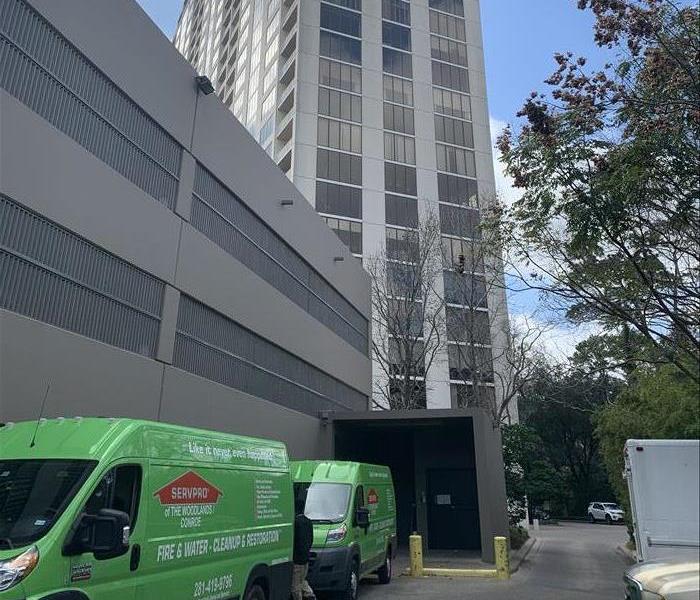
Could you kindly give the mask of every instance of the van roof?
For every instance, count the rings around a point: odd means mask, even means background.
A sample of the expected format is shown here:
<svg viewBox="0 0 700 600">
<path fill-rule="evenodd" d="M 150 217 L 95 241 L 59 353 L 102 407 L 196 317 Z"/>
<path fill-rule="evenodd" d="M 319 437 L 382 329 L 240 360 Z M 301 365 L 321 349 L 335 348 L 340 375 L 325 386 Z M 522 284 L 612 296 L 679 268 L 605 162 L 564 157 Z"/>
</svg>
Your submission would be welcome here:
<svg viewBox="0 0 700 600">
<path fill-rule="evenodd" d="M 116 418 L 77 418 L 40 419 L 38 426 L 36 421 L 7 424 L 0 428 L 0 455 L 7 459 L 57 458 L 66 459 L 111 460 L 118 457 L 147 458 L 209 463 L 245 465 L 258 467 L 287 468 L 288 464 L 286 449 L 283 443 L 279 442 L 150 421 Z M 35 445 L 29 445 L 36 429 Z"/>
<path fill-rule="evenodd" d="M 389 467 L 364 463 L 345 461 L 292 461 L 291 466 L 293 480 L 306 482 L 317 481 L 323 481 L 339 483 L 350 482 L 361 480 L 365 482 L 370 481 L 392 483 L 391 473 Z"/>
</svg>

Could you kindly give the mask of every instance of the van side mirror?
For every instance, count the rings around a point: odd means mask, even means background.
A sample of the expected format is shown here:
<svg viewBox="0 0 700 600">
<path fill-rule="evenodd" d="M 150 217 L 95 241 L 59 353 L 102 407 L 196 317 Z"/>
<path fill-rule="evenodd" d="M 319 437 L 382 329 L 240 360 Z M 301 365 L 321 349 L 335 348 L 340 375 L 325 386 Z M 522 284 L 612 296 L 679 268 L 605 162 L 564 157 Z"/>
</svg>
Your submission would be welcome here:
<svg viewBox="0 0 700 600">
<path fill-rule="evenodd" d="M 130 531 L 128 514 L 121 511 L 109 509 L 102 509 L 95 515 L 83 514 L 77 521 L 63 548 L 63 556 L 70 556 L 78 555 L 88 552 L 92 552 L 97 560 L 102 560 L 120 556 L 128 552 Z"/>
<path fill-rule="evenodd" d="M 355 518 L 355 522 L 356 526 L 365 529 L 369 528 L 370 522 L 370 513 L 368 509 L 364 507 L 356 509 Z"/>
</svg>

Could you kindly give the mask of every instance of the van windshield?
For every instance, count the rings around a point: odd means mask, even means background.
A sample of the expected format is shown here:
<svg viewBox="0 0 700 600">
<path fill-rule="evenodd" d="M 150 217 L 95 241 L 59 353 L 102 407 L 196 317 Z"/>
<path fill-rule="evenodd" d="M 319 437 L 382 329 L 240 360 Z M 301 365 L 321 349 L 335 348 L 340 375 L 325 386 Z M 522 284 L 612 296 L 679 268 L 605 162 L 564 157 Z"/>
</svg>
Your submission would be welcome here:
<svg viewBox="0 0 700 600">
<path fill-rule="evenodd" d="M 0 549 L 10 549 L 30 544 L 44 536 L 58 519 L 94 467 L 97 462 L 82 460 L 0 460 Z"/>
<path fill-rule="evenodd" d="M 349 504 L 351 489 L 351 485 L 347 484 L 333 483 L 312 483 L 308 485 L 306 502 L 305 507 L 305 515 L 312 521 L 322 523 L 333 523 L 343 521 L 346 516 Z"/>
</svg>

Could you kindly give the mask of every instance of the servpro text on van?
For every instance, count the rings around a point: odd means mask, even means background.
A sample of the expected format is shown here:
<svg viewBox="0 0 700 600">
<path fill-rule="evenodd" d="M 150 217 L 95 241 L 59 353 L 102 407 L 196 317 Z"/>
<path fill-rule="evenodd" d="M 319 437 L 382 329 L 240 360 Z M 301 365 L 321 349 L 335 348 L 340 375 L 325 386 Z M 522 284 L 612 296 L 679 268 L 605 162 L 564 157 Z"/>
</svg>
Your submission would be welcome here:
<svg viewBox="0 0 700 600">
<path fill-rule="evenodd" d="M 295 494 L 306 497 L 305 514 L 314 524 L 314 538 L 307 580 L 315 591 L 338 591 L 344 599 L 353 600 L 357 597 L 360 578 L 376 572 L 381 583 L 387 584 L 391 581 L 393 560 L 396 552 L 396 509 L 392 477 L 389 467 L 352 462 L 326 461 L 291 462 Z"/>
<path fill-rule="evenodd" d="M 230 600 L 289 600 L 293 531 L 293 495 L 287 453 L 281 443 L 157 423 L 119 419 L 78 418 L 45 420 L 0 426 L 0 600 Z"/>
</svg>

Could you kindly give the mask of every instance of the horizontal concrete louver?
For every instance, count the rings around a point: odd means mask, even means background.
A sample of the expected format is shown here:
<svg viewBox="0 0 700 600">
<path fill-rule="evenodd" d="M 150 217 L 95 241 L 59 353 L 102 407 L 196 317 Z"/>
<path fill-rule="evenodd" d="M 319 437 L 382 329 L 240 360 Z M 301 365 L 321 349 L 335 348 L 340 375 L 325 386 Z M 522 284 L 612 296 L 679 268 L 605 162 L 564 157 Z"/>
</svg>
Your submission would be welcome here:
<svg viewBox="0 0 700 600">
<path fill-rule="evenodd" d="M 0 5 L 0 86 L 111 167 L 167 207 L 174 208 L 182 148 L 140 108 L 39 15 L 22 0 L 4 0 Z"/>
<path fill-rule="evenodd" d="M 214 178 L 208 171 L 198 164 L 196 169 L 190 223 L 203 234 L 258 275 L 366 356 L 368 352 L 368 321 L 279 236 L 271 229 L 236 196 Z"/>
<path fill-rule="evenodd" d="M 164 283 L 145 273 L 7 198 L 0 195 L 0 307 L 118 347 L 151 357 L 155 356 L 164 290 Z"/>
<path fill-rule="evenodd" d="M 310 415 L 316 416 L 320 410 L 365 410 L 367 406 L 366 396 L 306 362 L 187 296 L 181 296 L 179 308 L 173 362 L 174 366 L 224 385 Z"/>
</svg>

